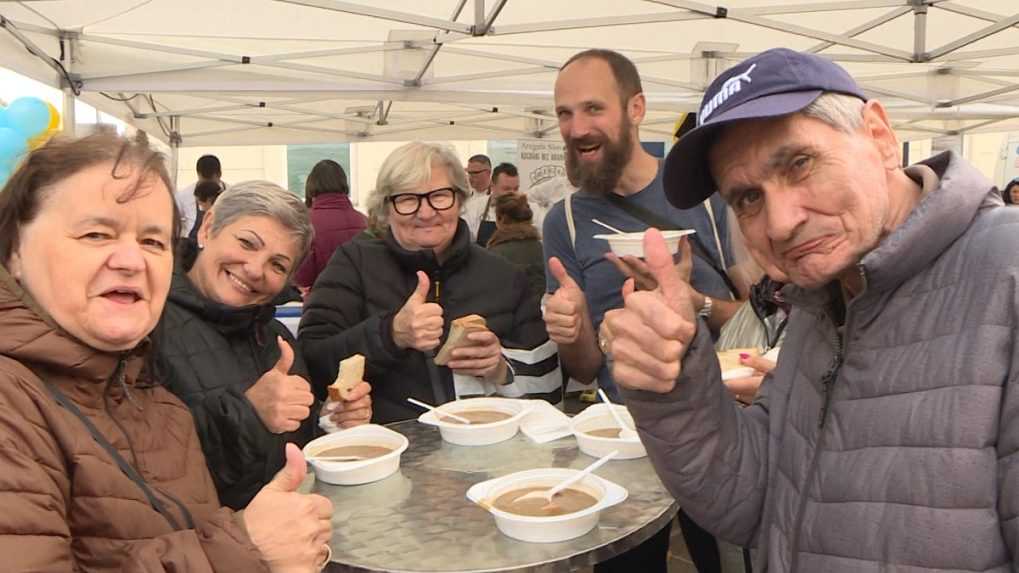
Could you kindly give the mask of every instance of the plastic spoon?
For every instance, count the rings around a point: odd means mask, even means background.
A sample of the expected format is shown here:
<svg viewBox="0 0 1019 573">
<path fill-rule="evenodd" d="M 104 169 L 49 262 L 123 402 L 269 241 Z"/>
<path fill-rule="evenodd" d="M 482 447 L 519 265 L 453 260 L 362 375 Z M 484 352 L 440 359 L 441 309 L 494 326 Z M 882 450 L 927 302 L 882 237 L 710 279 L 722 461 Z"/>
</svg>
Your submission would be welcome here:
<svg viewBox="0 0 1019 573">
<path fill-rule="evenodd" d="M 626 440 L 636 440 L 640 438 L 636 431 L 630 428 L 625 424 L 613 405 L 609 400 L 603 389 L 598 388 L 598 393 L 603 402 L 607 405 L 610 413 L 614 420 L 620 428 L 619 438 Z"/>
<path fill-rule="evenodd" d="M 618 454 L 618 450 L 614 450 L 597 460 L 579 472 L 548 489 L 529 492 L 515 499 L 514 503 L 530 499 L 544 498 L 546 506 L 552 504 L 552 499 L 554 495 L 561 492 L 590 474 L 604 464 L 609 461 Z"/>
<path fill-rule="evenodd" d="M 408 402 L 435 412 L 439 419 L 447 417 L 465 424 L 469 424 L 473 423 L 469 419 L 450 413 L 441 411 L 436 407 L 412 398 L 407 398 Z"/>
<path fill-rule="evenodd" d="M 617 234 L 628 234 L 625 232 L 620 230 L 597 219 L 592 218 L 591 221 L 596 224 Z"/>
</svg>

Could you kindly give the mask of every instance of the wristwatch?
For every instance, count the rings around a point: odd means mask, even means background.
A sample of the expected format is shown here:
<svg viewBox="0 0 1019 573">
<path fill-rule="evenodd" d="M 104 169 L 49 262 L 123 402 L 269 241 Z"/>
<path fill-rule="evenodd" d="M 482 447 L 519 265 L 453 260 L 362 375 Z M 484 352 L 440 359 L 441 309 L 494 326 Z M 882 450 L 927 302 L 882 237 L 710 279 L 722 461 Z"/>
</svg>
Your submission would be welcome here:
<svg viewBox="0 0 1019 573">
<path fill-rule="evenodd" d="M 708 296 L 704 296 L 704 304 L 698 312 L 698 316 L 703 318 L 706 320 L 710 317 L 713 305 L 713 299 Z"/>
</svg>

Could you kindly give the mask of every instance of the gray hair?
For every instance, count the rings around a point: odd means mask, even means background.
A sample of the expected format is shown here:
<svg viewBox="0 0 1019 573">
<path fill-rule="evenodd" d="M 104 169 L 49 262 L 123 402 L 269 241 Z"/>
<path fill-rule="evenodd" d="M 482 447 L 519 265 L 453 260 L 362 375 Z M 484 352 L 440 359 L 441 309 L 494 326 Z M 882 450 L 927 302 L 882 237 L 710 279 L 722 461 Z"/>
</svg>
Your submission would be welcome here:
<svg viewBox="0 0 1019 573">
<path fill-rule="evenodd" d="M 380 224 L 384 225 L 388 223 L 389 212 L 385 204 L 387 198 L 394 194 L 416 192 L 420 186 L 430 180 L 432 167 L 446 168 L 448 178 L 458 197 L 461 209 L 466 201 L 468 184 L 462 163 L 452 149 L 442 144 L 419 142 L 411 142 L 396 149 L 386 158 L 381 167 L 376 182 L 376 186 L 367 199 L 367 210 L 375 214 Z"/>
<path fill-rule="evenodd" d="M 809 117 L 820 120 L 835 129 L 849 133 L 853 132 L 861 128 L 863 124 L 862 114 L 865 102 L 857 97 L 834 92 L 828 92 L 821 95 L 799 113 Z"/>
<path fill-rule="evenodd" d="M 296 195 L 269 181 L 253 180 L 235 184 L 219 195 L 211 209 L 214 214 L 210 229 L 210 235 L 215 236 L 227 226 L 241 218 L 251 216 L 259 216 L 271 218 L 293 233 L 298 242 L 299 252 L 291 273 L 295 272 L 307 254 L 314 236 L 314 231 L 310 221 L 307 207 Z"/>
</svg>

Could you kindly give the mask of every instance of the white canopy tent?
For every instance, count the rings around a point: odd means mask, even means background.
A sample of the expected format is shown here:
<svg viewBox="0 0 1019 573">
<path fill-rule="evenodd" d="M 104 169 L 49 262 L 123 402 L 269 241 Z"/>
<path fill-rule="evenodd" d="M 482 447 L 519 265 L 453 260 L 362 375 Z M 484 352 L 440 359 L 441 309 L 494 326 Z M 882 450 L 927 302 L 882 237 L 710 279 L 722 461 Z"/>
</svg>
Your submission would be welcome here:
<svg viewBox="0 0 1019 573">
<path fill-rule="evenodd" d="M 616 49 L 638 62 L 650 111 L 641 131 L 643 139 L 670 139 L 678 114 L 695 109 L 706 85 L 717 72 L 754 53 L 777 45 L 820 53 L 843 64 L 872 95 L 885 101 L 902 136 L 909 138 L 1019 129 L 1019 5 L 1013 0 L 729 0 L 718 6 L 684 0 L 148 0 L 0 0 L 0 65 L 62 89 L 174 145 L 193 146 L 424 139 L 502 139 L 558 137 L 552 94 L 555 71 L 573 53 L 592 46 Z"/>
</svg>

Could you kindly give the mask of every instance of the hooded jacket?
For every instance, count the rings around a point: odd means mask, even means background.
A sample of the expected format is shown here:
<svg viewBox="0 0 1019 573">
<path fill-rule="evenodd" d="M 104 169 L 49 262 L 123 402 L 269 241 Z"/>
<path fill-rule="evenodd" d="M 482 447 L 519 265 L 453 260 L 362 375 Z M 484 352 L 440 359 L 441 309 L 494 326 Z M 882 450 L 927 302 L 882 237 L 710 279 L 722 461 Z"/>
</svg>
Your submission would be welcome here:
<svg viewBox="0 0 1019 573">
<path fill-rule="evenodd" d="M 294 349 L 295 359 L 289 373 L 308 378 L 304 361 L 290 331 L 274 317 L 275 305 L 289 301 L 287 289 L 273 301 L 264 305 L 235 308 L 212 301 L 198 291 L 185 272 L 194 262 L 196 251 L 185 251 L 179 256 L 166 307 L 152 338 L 156 341 L 155 370 L 159 381 L 188 405 L 191 410 L 209 468 L 223 504 L 234 509 L 243 509 L 285 464 L 284 446 L 289 441 L 302 446 L 310 440 L 317 417 L 315 408 L 296 433 L 274 434 L 266 428 L 244 393 L 273 367 L 281 356 L 276 337 L 280 337 Z"/>
<path fill-rule="evenodd" d="M 118 572 L 125 571 L 269 571 L 244 530 L 238 514 L 220 506 L 188 409 L 167 390 L 139 380 L 144 360 L 141 349 L 117 355 L 91 349 L 59 328 L 0 266 L 0 414 L 0 553 L 5 571 L 55 572 L 60 571 Z M 143 485 L 129 478 L 71 410 L 58 404 L 46 383 L 67 399 L 139 475 Z M 157 501 L 150 503 L 146 491 Z"/>
<path fill-rule="evenodd" d="M 382 239 L 355 240 L 342 246 L 325 269 L 305 305 L 298 338 L 316 388 L 331 384 L 336 375 L 339 361 L 358 352 L 366 357 L 365 379 L 372 384 L 373 422 L 383 423 L 414 418 L 422 412 L 405 401 L 408 396 L 430 403 L 443 403 L 457 396 L 452 370 L 433 364 L 432 353 L 397 348 L 392 337 L 392 320 L 417 286 L 417 271 L 424 271 L 431 279 L 428 302 L 437 302 L 443 309 L 445 339 L 451 320 L 470 314 L 485 316 L 488 328 L 501 340 L 504 355 L 515 372 L 514 382 L 498 389 L 503 395 L 553 394 L 562 386 L 555 344 L 548 340 L 538 303 L 528 294 L 525 276 L 502 258 L 472 243 L 466 223 L 461 220 L 444 261 L 439 262 L 431 250 L 408 251 L 400 246 L 388 230 Z"/>
<path fill-rule="evenodd" d="M 857 264 L 866 287 L 843 308 L 838 284 L 811 291 L 789 285 L 781 293 L 794 306 L 777 368 L 765 381 L 755 404 L 741 411 L 726 394 L 703 322 L 686 355 L 675 389 L 668 395 L 623 391 L 650 457 L 664 483 L 696 522 L 731 543 L 757 546 L 755 572 L 936 571 L 1015 572 L 1019 540 L 1019 260 L 1013 241 L 1019 234 L 1019 211 L 1003 208 L 1001 197 L 973 167 L 948 152 L 906 170 L 925 190 L 909 216 Z"/>
</svg>

